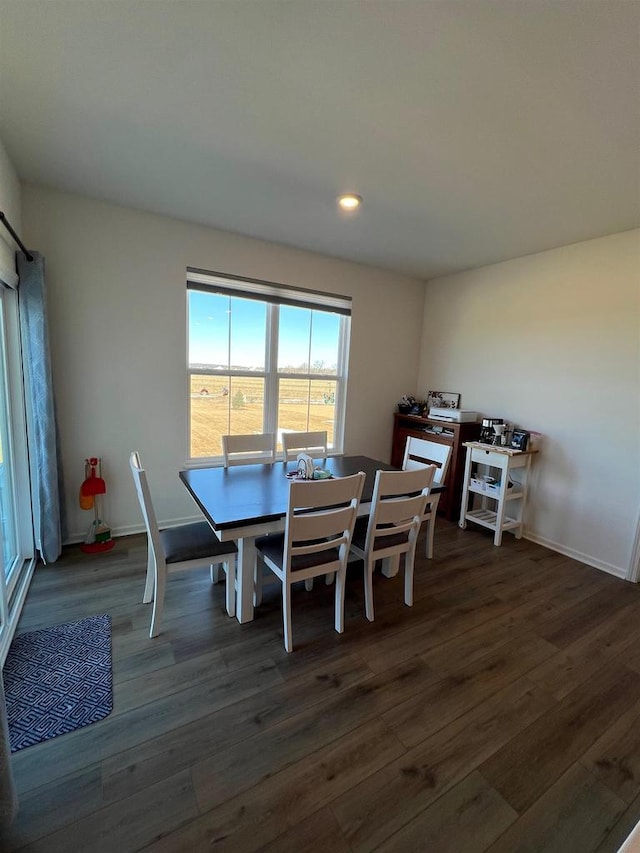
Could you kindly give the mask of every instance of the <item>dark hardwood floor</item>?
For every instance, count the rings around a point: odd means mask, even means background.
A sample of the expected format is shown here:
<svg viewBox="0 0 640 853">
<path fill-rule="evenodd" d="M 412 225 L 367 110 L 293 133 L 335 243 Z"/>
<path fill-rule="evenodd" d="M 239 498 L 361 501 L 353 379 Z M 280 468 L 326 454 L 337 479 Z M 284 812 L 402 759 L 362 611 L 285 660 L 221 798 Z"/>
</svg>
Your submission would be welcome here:
<svg viewBox="0 0 640 853">
<path fill-rule="evenodd" d="M 344 635 L 333 632 L 332 588 L 317 583 L 313 591 L 293 591 L 293 654 L 283 649 L 279 587 L 268 587 L 254 622 L 243 626 L 224 615 L 224 585 L 211 586 L 206 571 L 172 577 L 168 583 L 162 634 L 149 640 L 150 608 L 142 602 L 147 539 L 139 536 L 118 540 L 112 552 L 92 557 L 70 547 L 57 564 L 37 570 L 19 626 L 19 633 L 103 612 L 112 614 L 114 710 L 105 720 L 13 755 L 21 808 L 13 828 L 0 839 L 1 851 L 197 853 L 201 851 L 432 851 L 436 853 L 506 853 L 548 851 L 566 853 L 614 853 L 640 817 L 640 588 L 508 534 L 496 549 L 489 533 L 438 523 L 434 561 L 425 561 L 422 538 L 416 566 L 415 607 L 403 606 L 401 578 L 375 577 L 376 622 L 365 621 L 360 562 L 350 566 Z"/>
</svg>

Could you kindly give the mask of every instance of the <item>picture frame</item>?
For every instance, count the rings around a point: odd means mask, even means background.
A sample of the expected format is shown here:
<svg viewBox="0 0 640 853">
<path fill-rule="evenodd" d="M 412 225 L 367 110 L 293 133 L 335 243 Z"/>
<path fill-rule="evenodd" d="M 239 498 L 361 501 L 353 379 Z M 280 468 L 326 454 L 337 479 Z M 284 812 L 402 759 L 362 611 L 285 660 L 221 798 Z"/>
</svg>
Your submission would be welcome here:
<svg viewBox="0 0 640 853">
<path fill-rule="evenodd" d="M 519 429 L 515 429 L 512 431 L 511 442 L 511 448 L 518 450 L 523 452 L 527 450 L 529 439 L 529 434 L 527 431 Z"/>
<path fill-rule="evenodd" d="M 461 394 L 452 392 L 432 391 L 428 391 L 427 398 L 427 413 L 432 408 L 447 408 L 454 409 L 459 408 Z"/>
</svg>

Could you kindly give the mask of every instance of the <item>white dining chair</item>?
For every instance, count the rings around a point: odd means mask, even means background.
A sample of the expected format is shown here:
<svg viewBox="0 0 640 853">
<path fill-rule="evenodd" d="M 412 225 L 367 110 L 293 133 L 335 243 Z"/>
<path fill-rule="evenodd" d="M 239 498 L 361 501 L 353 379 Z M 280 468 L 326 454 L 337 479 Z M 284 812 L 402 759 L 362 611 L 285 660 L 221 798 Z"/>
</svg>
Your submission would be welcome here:
<svg viewBox="0 0 640 853">
<path fill-rule="evenodd" d="M 358 507 L 365 481 L 365 473 L 359 473 L 341 478 L 312 481 L 291 481 L 289 489 L 289 498 L 284 533 L 270 535 L 256 540 L 256 550 L 262 557 L 266 565 L 281 581 L 284 639 L 285 651 L 292 652 L 291 588 L 294 583 L 334 572 L 336 577 L 335 600 L 335 630 L 341 634 L 344 629 L 344 605 L 346 566 Z"/>
<path fill-rule="evenodd" d="M 403 470 L 414 470 L 427 466 L 436 466 L 433 482 L 434 485 L 441 485 L 445 483 L 451 455 L 451 445 L 410 436 L 406 440 L 404 460 L 402 466 Z M 425 548 L 426 558 L 432 559 L 437 510 L 440 498 L 440 494 L 431 494 L 428 498 L 423 520 L 427 524 Z"/>
<path fill-rule="evenodd" d="M 233 542 L 221 543 L 207 521 L 196 522 L 160 530 L 151 499 L 146 473 L 141 463 L 139 453 L 135 451 L 130 454 L 130 466 L 147 533 L 148 551 L 146 578 L 143 602 L 148 603 L 153 600 L 153 606 L 150 630 L 150 638 L 156 637 L 160 632 L 167 575 L 174 572 L 210 566 L 212 583 L 218 581 L 218 566 L 222 564 L 226 574 L 226 609 L 229 616 L 235 616 L 235 577 L 237 548 Z"/>
<path fill-rule="evenodd" d="M 276 460 L 276 433 L 256 433 L 235 435 L 228 434 L 221 437 L 222 443 L 224 465 L 225 469 L 233 466 L 257 463 L 273 464 Z M 263 560 L 258 556 L 254 572 L 254 606 L 258 606 L 262 599 L 263 573 Z"/>
<path fill-rule="evenodd" d="M 376 561 L 391 558 L 398 560 L 404 554 L 404 601 L 407 606 L 413 606 L 413 585 L 415 552 L 417 539 L 435 472 L 435 466 L 423 467 L 415 470 L 401 471 L 377 471 L 370 514 L 368 518 L 359 518 L 356 523 L 351 546 L 352 553 L 364 560 L 365 611 L 368 621 L 374 621 L 373 588 L 373 573 Z"/>
<path fill-rule="evenodd" d="M 221 436 L 223 453 L 224 467 L 227 468 L 231 465 L 241 465 L 255 463 L 272 463 L 276 461 L 276 433 L 257 433 L 255 434 L 225 435 Z"/>
<path fill-rule="evenodd" d="M 283 457 L 283 461 L 286 462 L 297 458 L 298 453 L 305 453 L 314 458 L 326 458 L 327 454 L 327 431 L 297 432 L 282 432 Z"/>
</svg>

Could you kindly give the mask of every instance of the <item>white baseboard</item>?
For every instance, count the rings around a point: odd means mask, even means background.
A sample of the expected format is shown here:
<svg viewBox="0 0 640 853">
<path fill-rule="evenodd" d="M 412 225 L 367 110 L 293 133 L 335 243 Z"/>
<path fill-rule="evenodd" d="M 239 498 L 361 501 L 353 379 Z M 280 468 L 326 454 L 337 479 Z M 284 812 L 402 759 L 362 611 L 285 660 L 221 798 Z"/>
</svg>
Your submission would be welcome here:
<svg viewBox="0 0 640 853">
<path fill-rule="evenodd" d="M 116 538 L 138 534 L 145 532 L 144 524 L 140 524 L 120 526 L 111 528 L 112 537 Z M 200 514 L 192 517 L 164 520 L 158 523 L 161 529 L 204 520 Z M 83 542 L 86 535 L 86 531 L 81 533 L 76 532 L 69 535 L 64 541 L 64 545 L 78 544 Z"/>
<path fill-rule="evenodd" d="M 547 539 L 525 529 L 523 533 L 523 538 L 559 553 L 622 579 L 626 579 L 628 574 L 627 569 L 610 564 L 556 542 Z M 142 524 L 112 528 L 112 537 L 120 537 L 142 533 L 146 530 Z M 159 525 L 161 529 L 182 524 L 191 523 L 202 520 L 202 516 L 197 515 L 192 517 L 164 520 Z M 64 544 L 76 544 L 84 541 L 86 533 L 76 533 L 71 535 L 66 539 Z"/>
<path fill-rule="evenodd" d="M 544 538 L 530 531 L 525 530 L 523 533 L 523 538 L 548 548 L 559 553 L 608 573 L 622 579 L 627 579 L 627 569 L 610 564 L 583 553 L 567 547 L 559 543 Z"/>
</svg>

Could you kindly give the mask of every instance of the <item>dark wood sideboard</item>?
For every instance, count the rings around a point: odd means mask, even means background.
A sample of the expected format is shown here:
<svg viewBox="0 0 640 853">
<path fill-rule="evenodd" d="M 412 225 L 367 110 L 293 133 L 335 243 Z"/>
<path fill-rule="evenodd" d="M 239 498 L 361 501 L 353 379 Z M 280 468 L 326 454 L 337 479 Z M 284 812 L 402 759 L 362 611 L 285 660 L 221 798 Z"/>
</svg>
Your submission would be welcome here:
<svg viewBox="0 0 640 853">
<path fill-rule="evenodd" d="M 448 474 L 446 478 L 447 489 L 441 496 L 438 510 L 449 520 L 457 521 L 459 517 L 465 465 L 465 451 L 464 442 L 479 440 L 481 425 L 478 423 L 461 423 L 445 422 L 417 416 L 397 413 L 394 416 L 394 424 L 391 457 L 391 465 L 400 468 L 403 462 L 406 440 L 409 435 L 452 446 L 452 451 Z"/>
</svg>

